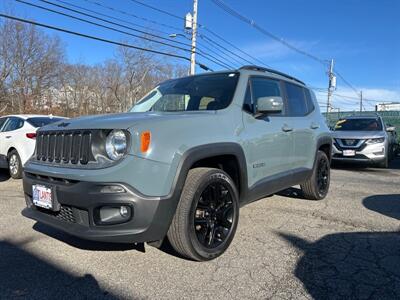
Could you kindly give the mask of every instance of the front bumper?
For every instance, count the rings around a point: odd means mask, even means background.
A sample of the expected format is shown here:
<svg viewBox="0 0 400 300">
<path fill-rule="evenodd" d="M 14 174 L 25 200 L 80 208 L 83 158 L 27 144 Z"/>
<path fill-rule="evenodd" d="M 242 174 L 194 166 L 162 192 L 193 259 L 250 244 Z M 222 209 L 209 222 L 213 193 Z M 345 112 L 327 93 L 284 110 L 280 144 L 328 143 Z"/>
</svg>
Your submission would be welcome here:
<svg viewBox="0 0 400 300">
<path fill-rule="evenodd" d="M 385 143 L 373 144 L 369 144 L 371 145 L 366 144 L 358 149 L 348 148 L 342 148 L 335 143 L 334 143 L 332 147 L 332 160 L 346 162 L 353 162 L 378 163 L 384 161 L 386 158 L 387 152 Z M 343 150 L 355 150 L 355 156 L 343 156 Z"/>
<path fill-rule="evenodd" d="M 161 240 L 166 234 L 176 208 L 176 203 L 172 196 L 163 198 L 143 196 L 128 185 L 119 183 L 110 183 L 75 181 L 26 173 L 23 180 L 23 186 L 27 207 L 22 211 L 22 215 L 60 230 L 72 235 L 85 239 L 98 241 L 122 243 L 147 242 Z M 133 217 L 125 223 L 112 225 L 97 225 L 95 219 L 95 211 L 101 206 L 126 205 L 132 208 Z M 36 207 L 32 201 L 32 184 L 40 184 L 50 187 L 56 201 L 60 204 L 61 208 L 58 212 L 54 212 Z M 120 193 L 103 193 L 99 190 L 106 185 L 116 185 L 124 188 L 126 192 Z"/>
</svg>

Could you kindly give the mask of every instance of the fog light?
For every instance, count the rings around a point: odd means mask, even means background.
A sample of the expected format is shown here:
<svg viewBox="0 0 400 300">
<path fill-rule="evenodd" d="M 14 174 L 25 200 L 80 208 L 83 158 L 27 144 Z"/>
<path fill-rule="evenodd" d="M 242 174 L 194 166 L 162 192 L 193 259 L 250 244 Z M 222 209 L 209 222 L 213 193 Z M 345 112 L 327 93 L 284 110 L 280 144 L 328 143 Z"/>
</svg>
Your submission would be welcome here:
<svg viewBox="0 0 400 300">
<path fill-rule="evenodd" d="M 102 193 L 122 193 L 126 192 L 124 188 L 120 186 L 115 185 L 111 185 L 109 186 L 103 186 L 100 191 Z"/>
<path fill-rule="evenodd" d="M 125 206 L 121 206 L 120 209 L 120 215 L 125 218 L 129 215 L 129 207 Z"/>
<path fill-rule="evenodd" d="M 384 155 L 384 153 L 385 149 L 383 148 L 382 147 L 381 151 L 377 152 L 373 152 L 374 155 Z"/>
<path fill-rule="evenodd" d="M 126 222 L 130 220 L 132 216 L 132 210 L 130 206 L 122 205 L 120 206 L 105 206 L 101 207 L 95 211 L 95 220 L 97 224 L 103 225 L 118 224 Z"/>
</svg>

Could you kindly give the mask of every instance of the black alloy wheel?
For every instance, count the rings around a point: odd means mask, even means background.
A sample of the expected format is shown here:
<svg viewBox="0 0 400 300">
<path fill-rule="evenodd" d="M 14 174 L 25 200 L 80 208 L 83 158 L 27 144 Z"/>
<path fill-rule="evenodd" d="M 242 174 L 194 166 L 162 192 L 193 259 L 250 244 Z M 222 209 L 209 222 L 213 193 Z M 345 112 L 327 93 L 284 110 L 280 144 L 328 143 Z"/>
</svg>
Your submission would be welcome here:
<svg viewBox="0 0 400 300">
<path fill-rule="evenodd" d="M 205 187 L 198 200 L 193 219 L 194 223 L 193 223 L 196 236 L 199 243 L 205 248 L 212 249 L 221 245 L 231 233 L 233 226 L 232 226 L 235 210 L 231 194 L 225 182 L 216 181 L 211 183 Z"/>
<path fill-rule="evenodd" d="M 325 195 L 329 186 L 329 181 L 330 171 L 329 162 L 325 158 L 321 158 L 318 163 L 317 172 L 317 183 L 319 192 L 321 195 Z"/>
</svg>

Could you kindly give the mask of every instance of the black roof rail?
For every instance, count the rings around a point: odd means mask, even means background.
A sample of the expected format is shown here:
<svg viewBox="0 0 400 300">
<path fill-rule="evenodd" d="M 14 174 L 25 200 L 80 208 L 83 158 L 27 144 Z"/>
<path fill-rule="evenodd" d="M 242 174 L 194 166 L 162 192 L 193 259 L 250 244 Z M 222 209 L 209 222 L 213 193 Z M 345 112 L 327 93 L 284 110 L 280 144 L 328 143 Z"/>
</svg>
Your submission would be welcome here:
<svg viewBox="0 0 400 300">
<path fill-rule="evenodd" d="M 272 69 L 258 66 L 254 65 L 247 65 L 240 67 L 239 70 L 250 70 L 267 72 L 276 74 L 282 76 L 300 83 L 303 85 L 305 85 L 305 83 L 298 79 L 282 72 Z"/>
</svg>

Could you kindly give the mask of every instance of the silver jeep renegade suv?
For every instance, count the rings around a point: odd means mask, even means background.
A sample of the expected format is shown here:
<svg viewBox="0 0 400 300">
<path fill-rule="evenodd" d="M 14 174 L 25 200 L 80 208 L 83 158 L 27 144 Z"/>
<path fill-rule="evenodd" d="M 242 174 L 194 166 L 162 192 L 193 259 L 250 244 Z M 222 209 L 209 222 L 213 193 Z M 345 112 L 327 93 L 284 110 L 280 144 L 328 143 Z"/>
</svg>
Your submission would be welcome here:
<svg viewBox="0 0 400 300">
<path fill-rule="evenodd" d="M 305 199 L 322 200 L 328 192 L 330 176 L 331 135 L 319 110 L 314 93 L 301 81 L 280 72 L 255 66 L 246 66 L 237 70 L 204 74 L 166 81 L 153 89 L 127 113 L 84 117 L 59 122 L 38 130 L 35 153 L 25 166 L 23 183 L 27 207 L 21 213 L 25 216 L 81 238 L 100 241 L 129 243 L 146 242 L 157 246 L 167 237 L 177 253 L 194 260 L 210 260 L 222 254 L 228 247 L 234 236 L 238 222 L 240 206 L 300 183 Z"/>
</svg>

